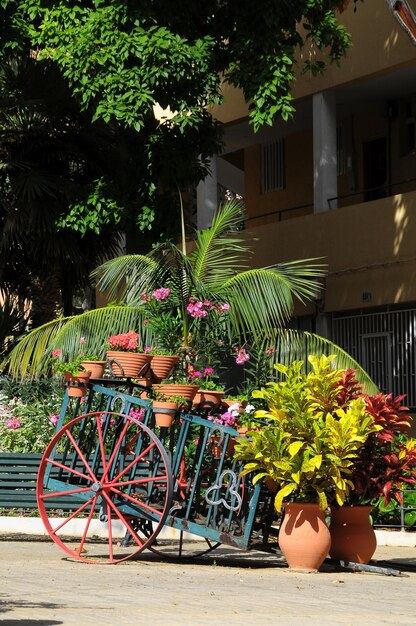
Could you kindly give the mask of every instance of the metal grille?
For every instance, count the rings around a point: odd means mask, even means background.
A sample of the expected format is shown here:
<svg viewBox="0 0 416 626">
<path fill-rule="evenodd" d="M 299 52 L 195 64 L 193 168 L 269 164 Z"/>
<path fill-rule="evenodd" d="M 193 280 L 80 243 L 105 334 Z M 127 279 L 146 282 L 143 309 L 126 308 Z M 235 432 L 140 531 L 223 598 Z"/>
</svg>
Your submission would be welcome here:
<svg viewBox="0 0 416 626">
<path fill-rule="evenodd" d="M 349 316 L 341 316 L 333 318 L 333 340 L 350 354 L 369 374 L 383 392 L 388 393 L 392 392 L 396 395 L 407 394 L 406 402 L 409 406 L 416 407 L 416 309 L 407 310 Z"/>
<path fill-rule="evenodd" d="M 284 140 L 282 139 L 270 143 L 262 145 L 262 193 L 272 192 L 281 189 L 285 188 L 285 157 Z"/>
</svg>

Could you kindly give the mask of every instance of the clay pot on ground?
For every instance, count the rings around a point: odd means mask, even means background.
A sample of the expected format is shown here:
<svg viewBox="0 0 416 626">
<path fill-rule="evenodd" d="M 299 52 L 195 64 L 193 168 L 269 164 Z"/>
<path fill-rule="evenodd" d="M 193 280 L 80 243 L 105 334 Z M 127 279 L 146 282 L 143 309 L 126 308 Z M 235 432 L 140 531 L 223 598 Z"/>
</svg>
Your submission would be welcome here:
<svg viewBox="0 0 416 626">
<path fill-rule="evenodd" d="M 331 522 L 330 526 L 331 542 L 330 557 L 334 559 L 356 563 L 365 564 L 369 563 L 377 547 L 377 541 L 375 533 L 370 520 L 371 511 L 373 507 L 369 506 L 344 506 L 338 508 L 334 507 L 331 508 Z"/>
<path fill-rule="evenodd" d="M 284 517 L 280 528 L 278 540 L 280 548 L 290 568 L 300 570 L 317 571 L 327 556 L 331 545 L 331 538 L 329 530 L 325 522 L 324 512 L 320 509 L 318 504 L 292 502 L 294 503 L 284 503 Z"/>
</svg>

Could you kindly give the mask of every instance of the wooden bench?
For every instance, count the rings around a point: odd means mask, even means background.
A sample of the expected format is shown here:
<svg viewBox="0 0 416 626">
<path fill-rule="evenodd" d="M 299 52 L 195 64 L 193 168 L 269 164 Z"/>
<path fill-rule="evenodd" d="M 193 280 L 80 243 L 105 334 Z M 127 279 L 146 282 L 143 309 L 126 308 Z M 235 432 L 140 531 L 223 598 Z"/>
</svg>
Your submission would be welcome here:
<svg viewBox="0 0 416 626">
<path fill-rule="evenodd" d="M 0 509 L 7 508 L 26 510 L 37 508 L 36 491 L 36 486 L 37 474 L 42 454 L 0 452 Z M 61 497 L 55 501 L 52 497 L 47 503 L 48 508 L 60 510 L 72 510 L 77 507 L 73 497 L 69 496 L 66 498 Z"/>
</svg>

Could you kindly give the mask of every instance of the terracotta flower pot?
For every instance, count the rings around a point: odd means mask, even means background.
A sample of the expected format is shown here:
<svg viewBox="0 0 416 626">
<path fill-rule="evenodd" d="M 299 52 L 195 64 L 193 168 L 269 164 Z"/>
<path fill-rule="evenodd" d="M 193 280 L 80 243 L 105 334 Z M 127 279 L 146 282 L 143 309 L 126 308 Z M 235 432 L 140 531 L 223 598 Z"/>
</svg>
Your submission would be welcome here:
<svg viewBox="0 0 416 626">
<path fill-rule="evenodd" d="M 193 402 L 193 408 L 201 405 L 202 409 L 206 402 L 208 407 L 213 406 L 211 407 L 216 408 L 220 406 L 224 393 L 223 391 L 209 390 L 200 389 L 195 395 Z"/>
<path fill-rule="evenodd" d="M 69 397 L 81 397 L 85 396 L 88 387 L 87 387 L 90 377 L 89 370 L 84 372 L 79 372 L 78 376 L 73 376 L 68 372 L 64 372 L 64 378 L 66 382 L 67 390 Z"/>
<path fill-rule="evenodd" d="M 311 571 L 317 571 L 328 554 L 331 543 L 330 531 L 325 522 L 324 513 L 316 503 L 295 503 L 284 503 L 285 513 L 278 537 L 279 546 L 290 568 Z"/>
<path fill-rule="evenodd" d="M 158 384 L 153 386 L 155 390 L 163 394 L 167 397 L 176 396 L 181 396 L 186 398 L 187 400 L 192 401 L 194 397 L 198 390 L 199 386 L 198 385 L 184 384 L 162 383 L 164 384 Z"/>
<path fill-rule="evenodd" d="M 377 541 L 375 533 L 370 521 L 370 514 L 373 507 L 369 506 L 343 506 L 339 508 L 331 507 L 331 522 L 330 526 L 331 542 L 330 557 L 337 560 L 342 560 L 355 563 L 368 564 L 372 557 L 377 547 Z"/>
<path fill-rule="evenodd" d="M 167 427 L 171 426 L 173 422 L 178 409 L 178 404 L 174 402 L 160 401 L 154 401 L 152 407 L 155 417 L 156 426 Z"/>
<path fill-rule="evenodd" d="M 110 363 L 110 366 L 113 374 L 117 376 L 121 376 L 133 378 L 138 378 L 143 369 L 152 361 L 152 355 L 141 353 L 117 351 L 107 351 L 107 359 Z"/>
<path fill-rule="evenodd" d="M 81 364 L 85 369 L 85 370 L 90 372 L 91 378 L 102 378 L 106 365 L 106 361 L 82 361 Z"/>
<path fill-rule="evenodd" d="M 172 370 L 179 361 L 179 356 L 169 355 L 153 355 L 151 366 L 154 375 L 158 381 L 168 378 Z"/>
</svg>

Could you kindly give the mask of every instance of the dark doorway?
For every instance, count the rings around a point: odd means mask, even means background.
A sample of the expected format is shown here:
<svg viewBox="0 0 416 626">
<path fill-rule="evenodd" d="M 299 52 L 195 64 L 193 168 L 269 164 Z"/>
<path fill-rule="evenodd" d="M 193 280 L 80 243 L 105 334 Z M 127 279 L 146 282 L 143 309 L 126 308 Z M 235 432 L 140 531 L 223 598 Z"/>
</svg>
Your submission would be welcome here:
<svg viewBox="0 0 416 626">
<path fill-rule="evenodd" d="M 363 158 L 364 180 L 364 201 L 368 201 L 382 198 L 387 196 L 387 138 L 382 138 L 363 143 Z"/>
</svg>

